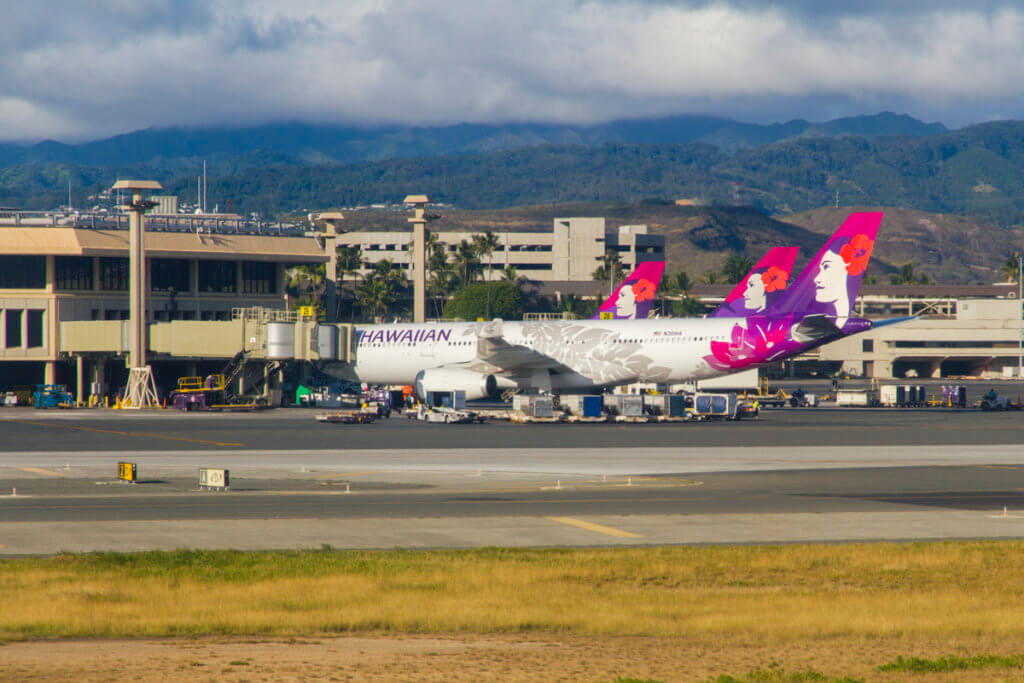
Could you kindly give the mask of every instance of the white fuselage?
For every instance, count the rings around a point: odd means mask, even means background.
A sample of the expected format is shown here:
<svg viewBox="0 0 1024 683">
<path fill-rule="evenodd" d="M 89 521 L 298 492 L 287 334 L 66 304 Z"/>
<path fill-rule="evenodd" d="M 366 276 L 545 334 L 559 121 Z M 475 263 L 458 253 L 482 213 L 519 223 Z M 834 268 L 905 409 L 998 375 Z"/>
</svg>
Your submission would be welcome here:
<svg viewBox="0 0 1024 683">
<path fill-rule="evenodd" d="M 729 372 L 713 369 L 704 358 L 711 353 L 711 341 L 728 342 L 737 319 L 717 318 L 710 319 L 589 320 L 544 322 L 502 322 L 500 340 L 530 354 L 532 361 L 523 366 L 495 363 L 493 375 L 513 379 L 522 388 L 531 387 L 530 372 L 550 371 L 551 388 L 555 390 L 582 389 L 641 381 L 682 382 L 722 375 Z M 372 384 L 412 384 L 419 372 L 441 367 L 481 365 L 478 348 L 485 323 L 430 323 L 412 324 L 369 325 L 357 328 L 358 344 L 355 363 L 351 368 L 353 379 Z M 551 359 L 547 369 L 536 360 Z"/>
</svg>

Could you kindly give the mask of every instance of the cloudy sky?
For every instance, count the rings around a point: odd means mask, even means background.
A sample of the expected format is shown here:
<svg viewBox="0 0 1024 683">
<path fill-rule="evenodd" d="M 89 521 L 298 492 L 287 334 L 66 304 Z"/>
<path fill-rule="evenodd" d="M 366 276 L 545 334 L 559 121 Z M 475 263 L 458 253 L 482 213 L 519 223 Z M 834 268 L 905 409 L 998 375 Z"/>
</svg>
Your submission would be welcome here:
<svg viewBox="0 0 1024 683">
<path fill-rule="evenodd" d="M 851 3 L 828 0 L 681 2 L 670 0 L 53 0 L 0 0 L 0 140 L 55 139 L 74 142 L 149 127 L 207 124 L 250 124 L 287 120 L 347 123 L 447 124 L 456 122 L 551 121 L 587 122 L 678 113 L 709 113 L 764 123 L 799 118 L 819 121 L 840 116 L 891 110 L 953 127 L 996 118 L 1024 118 L 1024 2 L 921 0 L 868 0 Z"/>
</svg>

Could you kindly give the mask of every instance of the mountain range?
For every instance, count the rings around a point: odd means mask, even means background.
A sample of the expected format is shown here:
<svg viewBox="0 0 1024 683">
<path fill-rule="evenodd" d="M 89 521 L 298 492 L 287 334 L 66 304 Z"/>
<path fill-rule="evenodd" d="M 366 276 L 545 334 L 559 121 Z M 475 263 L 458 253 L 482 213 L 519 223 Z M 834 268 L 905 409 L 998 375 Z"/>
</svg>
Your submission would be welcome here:
<svg viewBox="0 0 1024 683">
<path fill-rule="evenodd" d="M 884 112 L 876 115 L 841 118 L 820 124 L 797 119 L 786 123 L 764 125 L 738 122 L 729 118 L 684 115 L 650 119 L 624 120 L 595 125 L 561 125 L 534 123 L 513 123 L 501 125 L 463 124 L 441 127 L 352 127 L 291 122 L 244 128 L 219 127 L 148 129 L 79 144 L 65 144 L 49 140 L 30 145 L 0 144 L 0 165 L 43 164 L 69 164 L 106 167 L 152 166 L 173 169 L 192 167 L 203 160 L 219 165 L 226 163 L 259 166 L 271 164 L 334 164 L 459 153 L 478 153 L 552 145 L 601 145 L 607 143 L 668 144 L 706 142 L 728 152 L 801 138 L 854 136 L 863 137 L 932 135 L 946 131 L 942 124 L 921 122 L 909 116 Z"/>
</svg>

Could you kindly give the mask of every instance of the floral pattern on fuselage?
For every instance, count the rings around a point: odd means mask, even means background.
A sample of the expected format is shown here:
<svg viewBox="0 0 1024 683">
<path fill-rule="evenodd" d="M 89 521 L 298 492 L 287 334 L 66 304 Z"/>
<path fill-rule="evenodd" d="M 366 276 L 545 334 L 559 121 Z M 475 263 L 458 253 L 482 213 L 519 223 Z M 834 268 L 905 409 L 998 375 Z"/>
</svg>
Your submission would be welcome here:
<svg viewBox="0 0 1024 683">
<path fill-rule="evenodd" d="M 671 376 L 671 368 L 656 365 L 650 356 L 641 352 L 643 346 L 640 342 L 620 341 L 621 333 L 615 330 L 564 322 L 523 323 L 521 330 L 524 346 L 589 379 L 596 384 L 613 384 L 634 381 L 665 381 Z M 472 326 L 463 334 L 477 336 L 482 327 Z M 505 338 L 507 342 L 515 344 L 518 340 Z"/>
<path fill-rule="evenodd" d="M 805 344 L 793 339 L 792 330 L 800 323 L 791 314 L 782 318 L 772 319 L 765 316 L 752 316 L 738 322 L 733 326 L 729 341 L 711 341 L 711 354 L 703 357 L 713 369 L 723 371 L 735 371 L 752 365 L 772 362 L 780 357 L 800 350 Z"/>
</svg>

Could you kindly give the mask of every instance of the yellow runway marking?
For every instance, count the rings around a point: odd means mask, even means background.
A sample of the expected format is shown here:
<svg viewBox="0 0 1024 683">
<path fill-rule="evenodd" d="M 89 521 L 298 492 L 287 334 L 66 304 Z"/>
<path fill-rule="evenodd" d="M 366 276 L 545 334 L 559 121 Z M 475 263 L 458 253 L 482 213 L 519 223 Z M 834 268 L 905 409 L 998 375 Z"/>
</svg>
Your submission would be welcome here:
<svg viewBox="0 0 1024 683">
<path fill-rule="evenodd" d="M 229 443 L 195 439 L 157 434 L 128 432 L 87 427 L 54 424 L 50 423 L 24 420 L 3 420 L 8 422 L 38 426 L 104 433 L 126 436 L 134 436 L 150 438 L 181 441 L 219 446 L 242 446 L 245 444 L 239 443 Z"/>
<path fill-rule="evenodd" d="M 642 538 L 642 535 L 615 528 L 602 525 L 570 517 L 549 517 L 545 519 L 567 525 L 619 538 Z"/>
<path fill-rule="evenodd" d="M 43 469 L 34 467 L 20 467 L 19 470 L 26 472 L 49 476 L 56 477 L 65 477 L 65 475 L 61 473 L 50 470 Z"/>
</svg>

